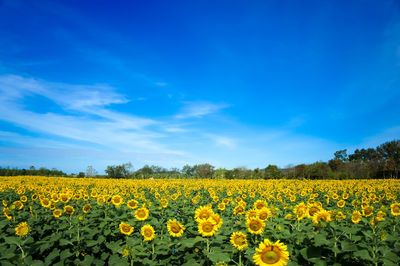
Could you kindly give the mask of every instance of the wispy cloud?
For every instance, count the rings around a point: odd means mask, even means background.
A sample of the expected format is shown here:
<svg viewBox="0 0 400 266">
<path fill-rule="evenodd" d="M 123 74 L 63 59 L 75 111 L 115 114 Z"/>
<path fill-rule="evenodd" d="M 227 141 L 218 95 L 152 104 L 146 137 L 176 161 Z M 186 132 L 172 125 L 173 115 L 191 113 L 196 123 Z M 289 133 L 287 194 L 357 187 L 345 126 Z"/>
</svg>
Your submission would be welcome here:
<svg viewBox="0 0 400 266">
<path fill-rule="evenodd" d="M 216 113 L 223 109 L 228 107 L 229 105 L 222 103 L 219 104 L 201 101 L 197 102 L 186 102 L 184 103 L 185 105 L 180 112 L 180 113 L 175 116 L 175 118 L 179 119 L 192 118 L 198 118 L 215 113 Z"/>
</svg>

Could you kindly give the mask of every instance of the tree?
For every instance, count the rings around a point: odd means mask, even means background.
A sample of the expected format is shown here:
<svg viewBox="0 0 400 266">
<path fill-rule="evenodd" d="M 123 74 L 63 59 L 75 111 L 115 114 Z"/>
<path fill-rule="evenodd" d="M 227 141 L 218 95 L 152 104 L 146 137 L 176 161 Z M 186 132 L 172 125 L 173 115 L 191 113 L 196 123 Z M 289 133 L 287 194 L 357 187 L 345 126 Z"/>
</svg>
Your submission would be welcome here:
<svg viewBox="0 0 400 266">
<path fill-rule="evenodd" d="M 187 176 L 187 177 L 192 176 L 194 176 L 196 172 L 196 168 L 194 165 L 193 167 L 187 164 L 182 167 L 181 173 Z"/>
<path fill-rule="evenodd" d="M 83 172 L 78 172 L 80 173 L 76 176 L 80 178 L 84 178 L 85 177 L 85 173 Z"/>
<path fill-rule="evenodd" d="M 196 167 L 196 171 L 195 176 L 198 178 L 212 178 L 214 173 L 214 166 L 211 165 L 206 163 L 207 164 L 202 164 L 194 166 Z"/>
<path fill-rule="evenodd" d="M 91 166 L 88 166 L 86 170 L 86 176 L 90 178 L 91 178 L 97 175 L 97 171 Z"/>
<path fill-rule="evenodd" d="M 107 166 L 107 168 L 105 171 L 110 178 L 125 178 L 129 177 L 130 173 L 130 169 L 132 168 L 132 164 L 131 163 L 127 163 L 125 164 L 113 166 Z"/>
</svg>

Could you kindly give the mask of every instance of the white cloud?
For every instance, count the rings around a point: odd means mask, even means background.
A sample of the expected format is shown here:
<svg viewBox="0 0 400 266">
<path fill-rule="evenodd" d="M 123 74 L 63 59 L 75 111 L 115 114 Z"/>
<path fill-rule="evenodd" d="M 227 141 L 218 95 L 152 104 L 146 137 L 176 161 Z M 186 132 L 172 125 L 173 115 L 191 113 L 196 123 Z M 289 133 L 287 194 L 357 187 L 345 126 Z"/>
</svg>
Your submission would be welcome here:
<svg viewBox="0 0 400 266">
<path fill-rule="evenodd" d="M 186 102 L 184 103 L 185 105 L 180 112 L 180 113 L 175 116 L 175 118 L 179 119 L 192 118 L 198 118 L 215 113 L 216 113 L 223 109 L 228 107 L 228 105 L 223 103 L 221 104 L 210 103 L 210 102 L 199 101 L 197 102 Z"/>
</svg>

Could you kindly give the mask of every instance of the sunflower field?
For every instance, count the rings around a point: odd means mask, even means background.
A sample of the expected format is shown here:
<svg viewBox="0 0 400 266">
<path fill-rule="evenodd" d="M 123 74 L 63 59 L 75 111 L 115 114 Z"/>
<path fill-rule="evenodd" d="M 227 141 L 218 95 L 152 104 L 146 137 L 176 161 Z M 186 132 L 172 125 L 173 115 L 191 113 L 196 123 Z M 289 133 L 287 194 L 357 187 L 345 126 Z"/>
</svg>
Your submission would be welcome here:
<svg viewBox="0 0 400 266">
<path fill-rule="evenodd" d="M 400 265 L 400 181 L 391 179 L 377 180 L 213 180 L 204 179 L 188 180 L 171 179 L 137 180 L 83 179 L 28 176 L 20 177 L 0 177 L 0 198 L 3 212 L 0 219 L 0 265 L 212 265 Z"/>
</svg>

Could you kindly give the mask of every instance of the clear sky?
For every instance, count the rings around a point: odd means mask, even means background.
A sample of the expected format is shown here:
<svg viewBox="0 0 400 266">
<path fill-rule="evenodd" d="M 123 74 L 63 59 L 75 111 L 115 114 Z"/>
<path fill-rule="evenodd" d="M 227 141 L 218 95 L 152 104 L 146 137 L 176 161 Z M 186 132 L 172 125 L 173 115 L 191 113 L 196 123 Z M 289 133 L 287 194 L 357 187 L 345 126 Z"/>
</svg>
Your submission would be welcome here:
<svg viewBox="0 0 400 266">
<path fill-rule="evenodd" d="M 131 162 L 136 170 L 146 164 L 154 164 L 166 167 L 181 167 L 185 164 L 209 163 L 218 167 L 266 167 L 269 163 L 281 166 L 330 160 L 336 150 L 374 147 L 384 142 L 400 138 L 400 0 L 352 1 L 173 1 L 46 1 L 0 0 L 0 167 L 53 167 L 69 172 L 84 171 L 90 164 L 100 173 L 109 165 Z"/>
</svg>

